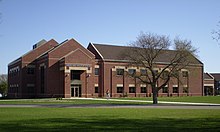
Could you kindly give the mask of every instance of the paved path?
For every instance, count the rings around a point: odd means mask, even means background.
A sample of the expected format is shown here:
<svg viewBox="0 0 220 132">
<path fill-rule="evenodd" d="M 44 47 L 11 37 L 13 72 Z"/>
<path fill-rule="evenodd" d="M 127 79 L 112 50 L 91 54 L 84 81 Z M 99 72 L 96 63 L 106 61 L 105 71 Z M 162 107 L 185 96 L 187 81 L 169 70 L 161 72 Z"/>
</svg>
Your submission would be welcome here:
<svg viewBox="0 0 220 132">
<path fill-rule="evenodd" d="M 81 99 L 88 100 L 101 100 L 105 101 L 107 100 L 111 101 L 126 102 L 141 102 L 152 103 L 152 101 L 140 100 L 133 100 L 117 99 L 112 99 L 96 98 L 71 98 L 69 99 L 78 100 L 76 99 L 83 100 Z M 208 103 L 199 103 L 183 102 L 174 102 L 162 101 L 158 101 L 159 104 L 170 104 L 185 105 L 197 105 L 212 106 L 220 106 L 220 104 Z"/>
<path fill-rule="evenodd" d="M 146 105 L 135 105 L 113 104 L 81 104 L 77 105 L 67 104 L 52 104 L 46 105 L 48 104 L 5 104 L 1 104 L 0 107 L 11 107 L 15 108 L 22 107 L 29 108 L 27 107 L 34 108 L 40 108 L 38 107 L 45 108 L 144 108 L 148 109 L 157 108 L 162 109 L 160 108 L 167 109 L 220 109 L 220 106 L 210 106 L 188 105 L 159 105 L 161 104 L 157 105 L 150 104 Z"/>
<path fill-rule="evenodd" d="M 159 104 L 156 105 L 152 104 L 139 104 L 135 105 L 129 104 L 0 104 L 0 107 L 35 107 L 52 108 L 153 108 L 176 109 L 220 109 L 220 104 L 201 103 L 197 103 L 181 102 L 171 102 L 159 101 Z M 133 102 L 147 102 L 152 103 L 152 101 L 136 100 L 128 100 L 112 99 L 94 98 L 70 98 L 74 100 L 80 99 L 91 100 L 95 100 L 112 101 L 116 101 Z"/>
</svg>

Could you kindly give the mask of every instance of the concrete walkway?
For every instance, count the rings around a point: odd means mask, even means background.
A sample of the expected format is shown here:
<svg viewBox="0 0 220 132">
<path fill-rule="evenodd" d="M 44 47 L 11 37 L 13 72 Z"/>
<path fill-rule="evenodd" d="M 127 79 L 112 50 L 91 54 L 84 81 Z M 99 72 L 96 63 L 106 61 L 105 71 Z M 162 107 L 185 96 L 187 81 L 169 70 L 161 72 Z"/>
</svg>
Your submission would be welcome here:
<svg viewBox="0 0 220 132">
<path fill-rule="evenodd" d="M 195 105 L 178 105 L 162 104 L 152 105 L 154 104 L 138 105 L 133 105 L 127 104 L 129 105 L 123 104 L 0 104 L 0 108 L 4 108 L 2 107 L 9 108 L 7 107 L 16 108 L 137 108 L 154 109 L 220 109 L 220 106 L 209 106 L 201 105 L 203 106 Z"/>
<path fill-rule="evenodd" d="M 116 99 L 112 99 L 96 98 L 71 98 L 69 99 L 78 100 L 76 99 L 83 100 L 100 100 L 107 101 L 105 100 L 111 101 L 126 102 L 141 102 L 145 103 L 144 102 L 148 103 L 152 103 L 152 101 L 138 100 L 132 100 Z M 158 101 L 159 104 L 170 104 L 185 105 L 197 105 L 202 106 L 200 105 L 207 106 L 220 106 L 220 104 L 208 103 L 199 103 L 183 102 L 174 102 L 162 101 Z"/>
<path fill-rule="evenodd" d="M 172 102 L 158 101 L 159 104 L 134 104 L 136 105 L 130 104 L 61 104 L 63 103 L 59 104 L 0 104 L 0 107 L 23 107 L 27 108 L 29 107 L 34 108 L 38 107 L 49 108 L 146 108 L 146 109 L 150 108 L 169 109 L 220 109 L 220 104 L 206 103 L 199 103 L 181 102 Z M 133 100 L 115 99 L 96 98 L 70 98 L 68 99 L 77 100 L 94 100 L 111 101 L 130 102 L 141 102 L 152 103 L 152 101 L 138 100 Z M 27 100 L 25 99 L 20 99 L 18 100 L 0 100 L 0 102 L 3 101 L 16 101 Z"/>
</svg>

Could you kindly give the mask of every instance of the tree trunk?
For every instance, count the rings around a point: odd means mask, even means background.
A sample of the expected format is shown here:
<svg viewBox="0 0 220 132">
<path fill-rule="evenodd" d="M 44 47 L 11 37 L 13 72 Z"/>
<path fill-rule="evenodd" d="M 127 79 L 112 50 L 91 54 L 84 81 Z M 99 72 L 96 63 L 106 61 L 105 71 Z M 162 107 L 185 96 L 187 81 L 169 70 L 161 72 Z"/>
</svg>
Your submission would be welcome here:
<svg viewBox="0 0 220 132">
<path fill-rule="evenodd" d="M 158 92 L 157 88 L 156 87 L 152 87 L 153 95 L 153 104 L 158 104 L 157 96 Z"/>
</svg>

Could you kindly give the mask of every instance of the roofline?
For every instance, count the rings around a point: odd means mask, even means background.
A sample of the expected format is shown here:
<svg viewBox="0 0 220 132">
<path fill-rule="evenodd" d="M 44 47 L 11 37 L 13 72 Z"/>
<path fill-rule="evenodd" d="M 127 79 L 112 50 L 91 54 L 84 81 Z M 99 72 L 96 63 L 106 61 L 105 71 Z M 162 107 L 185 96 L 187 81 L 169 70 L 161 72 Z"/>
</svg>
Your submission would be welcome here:
<svg viewBox="0 0 220 132">
<path fill-rule="evenodd" d="M 91 59 L 94 59 L 91 57 L 82 50 L 79 48 L 78 48 L 74 50 L 65 55 L 58 60 L 61 60 L 67 57 L 73 53 L 79 50 L 80 51 L 82 52 Z"/>
<path fill-rule="evenodd" d="M 107 59 L 102 59 L 103 61 L 116 62 L 132 62 L 128 60 L 121 60 Z M 203 66 L 203 64 L 189 64 L 189 66 Z M 155 62 L 155 64 L 170 64 L 167 62 Z"/>
<path fill-rule="evenodd" d="M 95 44 L 100 45 L 106 46 L 121 47 L 131 48 L 135 48 L 137 47 L 126 46 L 120 45 L 106 44 L 95 43 L 93 44 L 91 41 L 90 43 L 95 49 L 101 57 L 103 60 L 110 60 L 112 59 L 105 59 L 104 58 L 101 54 L 96 48 L 94 45 Z M 197 58 L 194 54 L 190 53 L 193 57 L 194 58 L 198 61 L 199 64 L 190 64 L 193 65 L 199 65 L 203 66 L 205 64 Z M 170 51 L 174 52 L 177 50 L 167 49 L 163 50 L 166 51 Z M 158 62 L 161 63 L 167 63 L 165 62 Z M 114 60 L 115 61 L 113 58 L 112 60 Z M 118 61 L 117 59 L 116 62 L 117 61 Z M 156 63 L 158 63 L 157 61 Z"/>
<path fill-rule="evenodd" d="M 104 57 L 102 55 L 93 44 L 92 42 L 88 43 L 92 45 L 92 46 L 98 54 L 99 54 L 102 59 L 104 59 Z"/>
<path fill-rule="evenodd" d="M 214 75 L 213 77 L 210 73 L 206 72 L 205 74 L 207 74 L 213 79 L 205 79 L 208 80 L 214 80 Z"/>
<path fill-rule="evenodd" d="M 36 43 L 36 44 L 42 41 L 46 41 L 40 45 L 34 49 L 33 49 L 22 55 L 22 56 L 8 64 L 8 66 L 10 66 L 20 61 L 22 58 L 23 57 L 28 54 L 37 49 L 48 42 L 50 42 L 45 40 L 45 39 L 42 39 L 42 40 Z"/>
<path fill-rule="evenodd" d="M 10 66 L 20 61 L 21 61 L 22 57 L 19 57 L 19 58 L 9 63 L 8 66 Z"/>
<path fill-rule="evenodd" d="M 49 51 L 48 53 L 52 52 L 58 48 L 62 45 L 68 42 L 70 40 L 67 39 L 57 45 L 54 49 L 53 47 L 53 50 Z"/>
</svg>

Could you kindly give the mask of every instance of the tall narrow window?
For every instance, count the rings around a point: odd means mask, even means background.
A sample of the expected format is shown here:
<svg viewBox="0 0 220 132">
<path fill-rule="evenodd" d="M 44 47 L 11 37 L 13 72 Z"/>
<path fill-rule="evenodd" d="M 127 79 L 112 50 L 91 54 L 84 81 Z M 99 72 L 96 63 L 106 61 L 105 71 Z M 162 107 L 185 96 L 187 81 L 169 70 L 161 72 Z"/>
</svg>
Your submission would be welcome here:
<svg viewBox="0 0 220 132">
<path fill-rule="evenodd" d="M 40 82 L 41 86 L 41 93 L 45 93 L 44 92 L 45 78 L 45 74 L 44 76 L 45 73 L 45 70 L 43 66 L 41 67 L 40 68 L 40 76 L 41 84 Z"/>
<path fill-rule="evenodd" d="M 99 68 L 95 68 L 95 75 L 99 75 Z"/>
<path fill-rule="evenodd" d="M 29 67 L 27 69 L 27 74 L 32 75 L 34 74 L 35 68 Z"/>
<path fill-rule="evenodd" d="M 183 93 L 189 93 L 189 91 L 188 87 L 183 87 Z"/>
<path fill-rule="evenodd" d="M 153 70 L 153 73 L 156 75 L 158 75 L 158 70 Z"/>
<path fill-rule="evenodd" d="M 168 93 L 168 87 L 163 87 L 162 89 L 162 93 Z"/>
<path fill-rule="evenodd" d="M 95 88 L 95 93 L 98 93 L 99 91 L 99 89 L 97 85 Z"/>
</svg>

